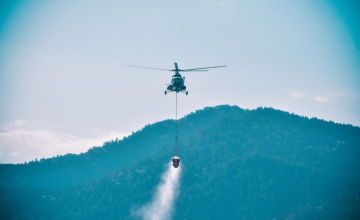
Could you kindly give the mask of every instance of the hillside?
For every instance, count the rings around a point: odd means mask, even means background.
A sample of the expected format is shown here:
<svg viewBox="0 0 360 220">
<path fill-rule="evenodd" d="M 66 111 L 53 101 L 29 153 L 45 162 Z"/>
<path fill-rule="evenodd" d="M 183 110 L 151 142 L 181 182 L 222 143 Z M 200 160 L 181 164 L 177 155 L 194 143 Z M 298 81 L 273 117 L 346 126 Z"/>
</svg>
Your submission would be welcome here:
<svg viewBox="0 0 360 220">
<path fill-rule="evenodd" d="M 218 106 L 213 108 L 206 108 L 186 116 L 179 121 L 179 142 L 182 161 L 182 173 L 180 195 L 175 205 L 176 211 L 173 219 L 326 219 L 333 215 L 344 220 L 358 218 L 360 207 L 358 191 L 360 190 L 360 128 L 316 119 L 312 119 L 269 108 L 260 108 L 253 110 L 244 110 L 234 106 Z M 62 157 L 47 159 L 27 164 L 11 165 L 0 165 L 1 191 L 0 205 L 2 209 L 0 219 L 134 219 L 132 212 L 150 200 L 154 189 L 160 180 L 160 176 L 170 159 L 172 152 L 174 121 L 166 120 L 146 127 L 121 141 L 107 142 L 100 148 L 95 148 L 81 155 L 67 155 Z"/>
<path fill-rule="evenodd" d="M 79 155 L 71 154 L 45 159 L 35 160 L 26 164 L 0 164 L 0 186 L 26 186 L 31 185 L 38 186 L 42 186 L 50 188 L 55 187 L 65 187 L 74 186 L 89 182 L 141 160 L 146 157 L 155 153 L 165 146 L 173 145 L 175 130 L 175 120 L 166 120 L 151 125 L 147 125 L 138 131 L 120 141 L 116 140 L 104 143 L 103 147 L 94 147 L 87 152 Z M 207 108 L 188 115 L 178 121 L 178 135 L 180 139 L 185 138 L 194 131 L 211 123 L 225 117 L 236 117 L 244 113 L 244 110 L 237 107 L 223 106 L 219 106 L 214 108 Z"/>
</svg>

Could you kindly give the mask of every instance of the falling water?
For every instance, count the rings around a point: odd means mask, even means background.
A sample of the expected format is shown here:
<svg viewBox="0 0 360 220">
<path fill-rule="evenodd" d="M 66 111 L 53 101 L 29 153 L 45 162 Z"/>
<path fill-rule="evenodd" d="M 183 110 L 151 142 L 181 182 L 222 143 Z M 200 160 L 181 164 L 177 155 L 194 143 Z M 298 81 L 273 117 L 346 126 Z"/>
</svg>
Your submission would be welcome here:
<svg viewBox="0 0 360 220">
<path fill-rule="evenodd" d="M 168 169 L 162 174 L 160 183 L 157 187 L 153 198 L 151 202 L 136 211 L 136 215 L 141 217 L 145 220 L 158 220 L 171 219 L 172 214 L 174 211 L 174 203 L 177 198 L 179 194 L 179 179 L 181 172 L 181 165 L 177 168 L 173 167 L 171 161 L 168 165 Z"/>
</svg>

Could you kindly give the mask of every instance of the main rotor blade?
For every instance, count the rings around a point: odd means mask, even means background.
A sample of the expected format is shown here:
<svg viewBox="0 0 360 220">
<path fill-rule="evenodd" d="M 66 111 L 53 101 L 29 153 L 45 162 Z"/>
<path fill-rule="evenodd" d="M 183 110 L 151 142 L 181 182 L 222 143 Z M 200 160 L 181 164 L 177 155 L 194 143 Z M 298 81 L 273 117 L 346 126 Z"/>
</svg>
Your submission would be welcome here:
<svg viewBox="0 0 360 220">
<path fill-rule="evenodd" d="M 204 71 L 210 71 L 208 70 L 200 70 L 202 69 L 198 70 L 197 69 L 189 70 L 182 70 L 180 69 L 177 71 L 181 72 L 179 71 L 187 72 L 191 72 Z"/>
<path fill-rule="evenodd" d="M 175 70 L 163 69 L 155 68 L 145 67 L 139 66 L 129 65 L 125 65 L 127 66 L 141 68 L 152 69 L 156 70 L 169 71 L 173 71 Z"/>
<path fill-rule="evenodd" d="M 212 67 L 208 67 L 198 68 L 190 69 L 178 70 L 181 71 L 188 71 L 199 70 L 206 69 L 215 68 L 228 67 L 226 66 L 216 66 Z"/>
</svg>

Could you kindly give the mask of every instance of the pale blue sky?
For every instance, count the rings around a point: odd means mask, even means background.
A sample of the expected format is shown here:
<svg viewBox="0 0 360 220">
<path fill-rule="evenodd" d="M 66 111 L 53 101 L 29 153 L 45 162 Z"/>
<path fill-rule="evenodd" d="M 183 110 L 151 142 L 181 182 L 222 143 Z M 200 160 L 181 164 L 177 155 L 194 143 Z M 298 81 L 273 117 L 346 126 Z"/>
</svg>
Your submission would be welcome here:
<svg viewBox="0 0 360 220">
<path fill-rule="evenodd" d="M 294 0 L 268 1 L 254 0 L 232 1 L 228 0 L 166 1 L 117 1 L 113 0 L 95 1 L 76 0 L 49 1 L 36 0 L 32 1 L 3 1 L 0 5 L 0 122 L 2 128 L 0 135 L 0 162 L 21 162 L 30 158 L 61 154 L 71 151 L 78 153 L 104 141 L 139 129 L 147 124 L 175 117 L 175 94 L 164 95 L 164 91 L 171 78 L 171 73 L 126 67 L 127 64 L 173 69 L 173 63 L 178 62 L 180 68 L 190 68 L 228 64 L 227 68 L 216 69 L 203 73 L 184 73 L 189 96 L 180 95 L 178 112 L 181 116 L 205 107 L 226 104 L 252 109 L 261 106 L 268 106 L 302 115 L 360 126 L 360 32 L 359 5 L 356 1 Z"/>
</svg>

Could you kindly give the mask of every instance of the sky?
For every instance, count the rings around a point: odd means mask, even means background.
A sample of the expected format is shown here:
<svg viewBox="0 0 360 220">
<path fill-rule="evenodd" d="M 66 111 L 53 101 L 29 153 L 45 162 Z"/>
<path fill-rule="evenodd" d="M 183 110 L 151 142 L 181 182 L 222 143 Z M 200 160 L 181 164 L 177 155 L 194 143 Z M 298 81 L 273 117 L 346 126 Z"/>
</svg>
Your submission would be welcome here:
<svg viewBox="0 0 360 220">
<path fill-rule="evenodd" d="M 135 65 L 168 69 L 173 69 L 176 61 L 181 69 L 225 65 L 226 68 L 213 69 L 208 72 L 194 72 L 183 74 L 189 95 L 179 94 L 178 99 L 178 115 L 181 117 L 204 107 L 226 104 L 238 106 L 245 109 L 254 109 L 258 107 L 270 107 L 297 114 L 356 126 L 360 125 L 360 2 L 348 0 L 276 0 L 272 1 L 258 0 L 176 0 L 172 1 L 112 0 L 56 0 L 52 1 L 38 0 L 29 1 L 5 0 L 0 3 L 0 163 L 18 163 L 70 153 L 86 152 L 90 148 L 116 138 L 120 139 L 149 124 L 175 117 L 175 93 L 163 94 L 171 78 L 171 72 L 167 72 L 133 68 L 125 65 Z"/>
</svg>

